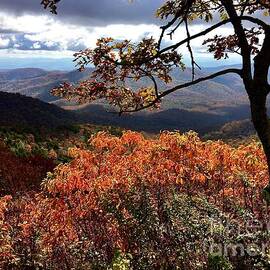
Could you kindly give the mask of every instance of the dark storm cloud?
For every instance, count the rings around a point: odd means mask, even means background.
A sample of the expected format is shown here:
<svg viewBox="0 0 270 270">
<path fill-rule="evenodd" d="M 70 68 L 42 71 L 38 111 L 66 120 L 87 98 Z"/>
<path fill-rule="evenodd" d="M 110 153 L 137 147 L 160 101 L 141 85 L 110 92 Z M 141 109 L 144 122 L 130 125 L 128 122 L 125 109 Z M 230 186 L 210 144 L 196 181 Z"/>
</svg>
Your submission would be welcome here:
<svg viewBox="0 0 270 270">
<path fill-rule="evenodd" d="M 95 25 L 103 25 L 115 23 L 128 23 L 133 24 L 158 22 L 154 15 L 155 11 L 165 0 L 134 0 L 132 4 L 127 0 L 61 0 L 59 7 L 57 18 L 71 22 L 75 22 L 78 24 Z M 27 14 L 31 13 L 40 14 L 48 14 L 48 12 L 43 9 L 40 4 L 40 0 L 0 0 L 0 10 L 11 12 L 17 14 Z"/>
<path fill-rule="evenodd" d="M 21 33 L 18 31 L 16 31 L 12 29 L 4 29 L 0 28 L 0 34 L 14 34 Z"/>
</svg>

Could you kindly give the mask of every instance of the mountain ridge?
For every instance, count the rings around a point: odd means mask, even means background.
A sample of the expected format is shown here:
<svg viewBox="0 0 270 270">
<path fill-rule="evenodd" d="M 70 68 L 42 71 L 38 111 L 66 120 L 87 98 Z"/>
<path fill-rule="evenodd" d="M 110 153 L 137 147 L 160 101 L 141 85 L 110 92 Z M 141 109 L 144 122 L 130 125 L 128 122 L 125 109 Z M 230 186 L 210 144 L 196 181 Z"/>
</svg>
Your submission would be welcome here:
<svg viewBox="0 0 270 270">
<path fill-rule="evenodd" d="M 61 126 L 68 125 L 72 123 L 77 121 L 76 115 L 68 111 L 62 109 L 55 105 L 43 102 L 37 99 L 31 97 L 27 97 L 22 95 L 18 93 L 8 93 L 0 91 L 0 126 L 21 126 L 41 128 L 55 128 Z"/>
<path fill-rule="evenodd" d="M 88 69 L 83 73 L 74 70 L 69 72 L 58 70 L 53 71 L 31 68 L 20 69 L 0 71 L 0 90 L 13 94 L 16 98 L 24 100 L 21 105 L 16 108 L 12 118 L 20 118 L 20 110 L 28 111 L 28 116 L 23 116 L 28 120 L 25 122 L 31 124 L 31 111 L 27 108 L 36 107 L 42 107 L 36 111 L 41 110 L 51 120 L 33 121 L 42 124 L 41 121 L 59 123 L 59 119 L 54 119 L 51 114 L 61 115 L 68 120 L 75 120 L 76 123 L 89 123 L 105 125 L 113 125 L 120 126 L 125 128 L 151 132 L 155 133 L 165 129 L 185 131 L 192 129 L 202 134 L 217 130 L 227 123 L 233 121 L 240 121 L 250 117 L 250 112 L 247 97 L 241 85 L 241 79 L 233 75 L 227 75 L 176 92 L 164 98 L 161 110 L 151 112 L 147 111 L 131 115 L 125 115 L 120 118 L 115 111 L 106 104 L 100 102 L 79 106 L 73 102 L 67 102 L 57 97 L 51 96 L 50 90 L 54 87 L 65 81 L 69 81 L 75 83 L 88 77 L 94 69 Z M 192 69 L 188 68 L 183 72 L 173 71 L 173 83 L 167 86 L 159 82 L 160 88 L 172 87 L 176 84 L 182 83 L 190 79 Z M 135 88 L 147 83 L 145 80 L 131 85 Z M 199 71 L 198 76 L 205 77 L 208 73 L 205 71 Z M 6 112 L 3 111 L 2 115 L 11 115 L 6 106 Z M 45 107 L 44 102 L 48 103 L 56 107 Z M 27 101 L 25 95 L 36 100 L 27 99 L 28 105 L 23 103 Z M 214 68 L 210 68 L 207 72 L 214 72 Z M 24 96 L 16 96 L 15 92 L 18 92 Z M 37 99 L 39 99 L 41 103 L 37 103 Z M 7 104 L 11 102 L 10 99 Z"/>
<path fill-rule="evenodd" d="M 210 80 L 175 92 L 164 99 L 165 100 L 163 108 L 166 109 L 176 108 L 185 109 L 200 109 L 202 106 L 206 108 L 215 104 L 218 103 L 226 106 L 234 104 L 247 104 L 247 99 L 240 78 L 233 77 L 233 80 L 225 76 L 214 80 Z M 39 69 L 17 69 L 8 71 L 0 72 L 0 91 L 4 91 L 12 93 L 18 93 L 40 99 L 46 102 L 54 102 L 60 98 L 51 96 L 50 91 L 53 88 L 64 82 L 76 83 L 81 80 L 88 78 L 93 69 L 87 68 L 85 72 L 80 72 L 76 70 L 67 72 L 65 71 L 47 71 Z M 158 80 L 158 84 L 161 91 L 190 80 L 192 72 L 190 68 L 187 68 L 182 72 L 176 69 L 172 71 L 173 83 L 167 85 Z M 135 82 L 131 81 L 127 83 L 133 88 L 137 88 L 148 85 L 150 82 L 145 79 Z M 209 70 L 205 69 L 204 71 L 197 71 L 197 78 L 209 75 Z M 24 79 L 22 75 L 24 71 L 26 74 Z"/>
</svg>

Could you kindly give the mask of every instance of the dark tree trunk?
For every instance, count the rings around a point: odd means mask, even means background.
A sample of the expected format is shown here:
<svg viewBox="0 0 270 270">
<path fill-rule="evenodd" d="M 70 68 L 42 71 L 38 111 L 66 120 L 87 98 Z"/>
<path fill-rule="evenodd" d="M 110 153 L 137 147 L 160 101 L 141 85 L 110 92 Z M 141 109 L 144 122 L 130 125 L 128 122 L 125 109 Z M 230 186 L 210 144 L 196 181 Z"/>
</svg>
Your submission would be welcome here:
<svg viewBox="0 0 270 270">
<path fill-rule="evenodd" d="M 250 97 L 251 113 L 253 123 L 256 130 L 259 138 L 261 141 L 266 156 L 268 167 L 268 171 L 270 176 L 270 124 L 267 113 L 266 102 L 266 95 L 262 95 L 260 96 L 256 96 Z"/>
<path fill-rule="evenodd" d="M 266 23 L 263 28 L 265 33 L 265 37 L 260 51 L 254 60 L 254 74 L 252 74 L 251 69 L 252 64 L 251 61 L 251 47 L 246 36 L 245 30 L 242 24 L 242 22 L 235 8 L 232 0 L 221 0 L 230 18 L 239 42 L 239 46 L 241 50 L 242 60 L 243 61 L 242 74 L 243 81 L 250 100 L 251 114 L 253 123 L 263 147 L 267 159 L 269 178 L 270 180 L 270 125 L 267 114 L 266 101 L 270 86 L 268 83 L 268 72 L 270 64 L 270 27 Z M 268 192 L 269 204 L 270 202 L 270 183 L 266 189 L 264 190 Z"/>
<path fill-rule="evenodd" d="M 251 89 L 250 88 L 248 92 L 250 100 L 252 120 L 255 128 L 257 132 L 258 136 L 261 141 L 267 159 L 269 178 L 270 180 L 270 124 L 269 119 L 267 113 L 267 107 L 266 103 L 269 92 L 268 76 L 270 61 L 270 28 L 265 29 L 265 30 L 265 36 L 263 44 L 261 49 L 257 56 L 254 59 L 254 76 Z M 268 187 L 270 195 L 270 181 Z"/>
</svg>

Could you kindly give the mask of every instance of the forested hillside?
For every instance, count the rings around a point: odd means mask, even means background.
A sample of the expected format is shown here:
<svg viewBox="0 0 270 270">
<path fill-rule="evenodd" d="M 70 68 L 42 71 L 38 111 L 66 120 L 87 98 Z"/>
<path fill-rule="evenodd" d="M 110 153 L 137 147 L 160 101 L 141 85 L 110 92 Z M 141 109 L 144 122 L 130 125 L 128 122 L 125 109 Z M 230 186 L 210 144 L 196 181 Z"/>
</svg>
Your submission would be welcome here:
<svg viewBox="0 0 270 270">
<path fill-rule="evenodd" d="M 25 127 L 48 128 L 54 128 L 58 126 L 70 124 L 78 119 L 76 117 L 72 112 L 66 111 L 52 104 L 49 104 L 33 98 L 24 96 L 20 94 L 13 94 L 0 91 L 0 126 L 20 126 Z"/>
<path fill-rule="evenodd" d="M 145 112 L 129 115 L 127 114 L 120 117 L 116 111 L 109 107 L 96 104 L 81 106 L 76 108 L 68 109 L 70 107 L 63 107 L 69 110 L 63 109 L 53 104 L 46 103 L 36 99 L 18 94 L 0 92 L 0 121 L 1 125 L 12 126 L 21 125 L 21 126 L 54 128 L 55 127 L 68 125 L 74 123 L 90 123 L 100 125 L 106 125 L 119 126 L 124 128 L 153 133 L 159 133 L 160 130 L 179 130 L 183 132 L 191 130 L 194 130 L 202 135 L 219 129 L 226 123 L 236 120 L 242 120 L 249 117 L 249 110 L 246 105 L 212 109 L 208 111 L 202 111 L 178 109 L 173 109 L 159 110 L 152 112 Z"/>
</svg>

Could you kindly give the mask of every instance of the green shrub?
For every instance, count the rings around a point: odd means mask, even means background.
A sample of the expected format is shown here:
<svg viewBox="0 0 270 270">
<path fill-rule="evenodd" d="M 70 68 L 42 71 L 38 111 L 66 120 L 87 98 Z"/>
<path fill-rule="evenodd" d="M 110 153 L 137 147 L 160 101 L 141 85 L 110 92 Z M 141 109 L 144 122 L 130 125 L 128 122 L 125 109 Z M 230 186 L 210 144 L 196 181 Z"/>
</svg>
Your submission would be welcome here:
<svg viewBox="0 0 270 270">
<path fill-rule="evenodd" d="M 233 267 L 229 261 L 224 257 L 218 254 L 209 254 L 208 261 L 208 270 L 232 270 L 233 268 Z"/>
</svg>

